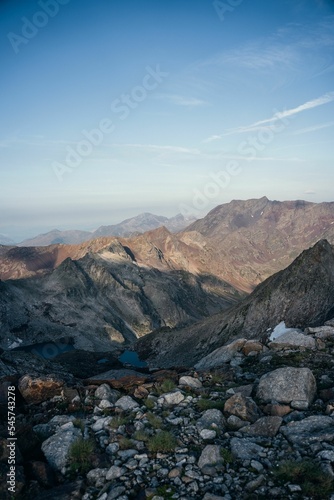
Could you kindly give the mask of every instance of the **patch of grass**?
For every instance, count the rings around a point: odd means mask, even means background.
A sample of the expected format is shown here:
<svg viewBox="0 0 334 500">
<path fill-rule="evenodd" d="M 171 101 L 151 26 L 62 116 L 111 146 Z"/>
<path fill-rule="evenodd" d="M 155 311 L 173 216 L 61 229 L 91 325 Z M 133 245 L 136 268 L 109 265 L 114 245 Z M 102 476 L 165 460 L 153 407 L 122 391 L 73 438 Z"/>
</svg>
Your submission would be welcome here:
<svg viewBox="0 0 334 500">
<path fill-rule="evenodd" d="M 118 429 L 121 425 L 125 425 L 126 424 L 130 421 L 130 417 L 122 414 L 116 415 L 118 416 L 113 417 L 109 425 L 111 428 L 115 430 Z"/>
<path fill-rule="evenodd" d="M 170 432 L 166 431 L 161 431 L 156 434 L 148 440 L 147 444 L 148 450 L 154 453 L 157 452 L 169 452 L 174 451 L 177 444 L 175 437 Z"/>
<path fill-rule="evenodd" d="M 72 421 L 72 422 L 74 426 L 74 427 L 79 428 L 83 433 L 85 426 L 85 424 L 83 420 L 79 418 L 77 418 Z"/>
<path fill-rule="evenodd" d="M 221 384 L 226 380 L 226 376 L 225 374 L 218 371 L 214 371 L 210 374 L 211 376 L 211 382 L 214 384 Z"/>
<path fill-rule="evenodd" d="M 277 478 L 285 483 L 286 482 L 291 482 L 300 485 L 304 494 L 314 499 L 323 500 L 328 497 L 333 487 L 333 481 L 330 475 L 324 472 L 319 464 L 311 460 L 304 460 L 300 462 L 290 461 L 282 462 L 274 473 Z"/>
<path fill-rule="evenodd" d="M 234 460 L 233 456 L 230 450 L 229 450 L 225 448 L 221 448 L 220 454 L 223 459 L 225 463 L 229 464 L 233 462 Z"/>
<path fill-rule="evenodd" d="M 197 405 L 200 411 L 202 411 L 210 409 L 217 409 L 222 411 L 224 408 L 224 402 L 220 401 L 213 401 L 208 399 L 202 398 L 197 401 Z"/>
<path fill-rule="evenodd" d="M 82 437 L 73 442 L 70 448 L 69 453 L 70 471 L 73 473 L 85 474 L 90 470 L 91 466 L 91 460 L 95 447 L 94 442 L 90 440 L 84 440 Z"/>
<path fill-rule="evenodd" d="M 144 401 L 144 406 L 145 404 L 146 408 L 152 410 L 154 408 L 155 404 L 154 400 L 151 398 L 146 398 Z"/>
<path fill-rule="evenodd" d="M 173 391 L 176 387 L 176 386 L 173 380 L 169 379 L 165 379 L 157 386 L 157 390 L 160 395 L 163 394 Z"/>
<path fill-rule="evenodd" d="M 135 440 L 140 441 L 146 442 L 149 440 L 150 436 L 145 430 L 138 430 L 134 433 L 133 437 Z"/>
<path fill-rule="evenodd" d="M 148 413 L 147 413 L 146 417 L 150 425 L 155 429 L 161 429 L 163 425 L 163 422 L 161 418 L 157 416 L 150 412 Z"/>
<path fill-rule="evenodd" d="M 133 448 L 133 442 L 132 440 L 125 437 L 122 437 L 119 441 L 119 446 L 121 450 L 124 450 Z"/>
<path fill-rule="evenodd" d="M 162 485 L 157 488 L 156 493 L 158 496 L 162 497 L 166 500 L 171 500 L 176 492 L 173 488 L 167 485 Z"/>
</svg>

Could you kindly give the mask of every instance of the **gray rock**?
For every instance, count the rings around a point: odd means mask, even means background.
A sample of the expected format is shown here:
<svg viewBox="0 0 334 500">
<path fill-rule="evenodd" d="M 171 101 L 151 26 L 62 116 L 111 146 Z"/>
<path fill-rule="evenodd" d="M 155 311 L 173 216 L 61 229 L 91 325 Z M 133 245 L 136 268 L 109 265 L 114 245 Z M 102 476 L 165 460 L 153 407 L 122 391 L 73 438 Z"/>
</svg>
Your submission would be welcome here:
<svg viewBox="0 0 334 500">
<path fill-rule="evenodd" d="M 226 421 L 221 411 L 217 409 L 209 409 L 204 412 L 201 417 L 197 420 L 196 425 L 199 431 L 201 431 L 204 429 L 215 429 L 224 430 L 226 425 Z"/>
<path fill-rule="evenodd" d="M 187 386 L 193 388 L 201 388 L 202 386 L 202 384 L 200 380 L 196 378 L 189 376 L 182 376 L 179 381 L 179 385 L 183 386 Z"/>
<path fill-rule="evenodd" d="M 122 474 L 123 472 L 122 468 L 114 465 L 115 466 L 110 467 L 110 468 L 106 473 L 106 480 L 109 481 L 119 478 Z"/>
<path fill-rule="evenodd" d="M 200 360 L 195 366 L 196 369 L 208 369 L 230 362 L 238 352 L 240 352 L 246 342 L 246 339 L 238 339 L 225 346 L 220 347 L 211 353 Z"/>
<path fill-rule="evenodd" d="M 231 447 L 231 451 L 234 457 L 238 459 L 247 460 L 258 459 L 260 453 L 264 453 L 265 449 L 261 446 L 245 438 L 244 439 L 236 438 L 232 438 L 230 443 Z"/>
<path fill-rule="evenodd" d="M 331 462 L 334 463 L 334 450 L 323 450 L 317 454 L 317 457 L 323 460 L 326 460 Z"/>
<path fill-rule="evenodd" d="M 115 403 L 120 396 L 120 394 L 118 391 L 111 389 L 111 387 L 107 384 L 101 384 L 95 391 L 94 396 L 99 399 L 103 400 L 107 400 L 111 402 L 111 403 Z"/>
<path fill-rule="evenodd" d="M 320 416 L 311 416 L 300 421 L 294 421 L 281 428 L 282 433 L 291 443 L 308 446 L 316 442 L 322 442 L 326 441 L 330 442 L 334 441 L 334 420 L 332 417 L 319 415 Z"/>
<path fill-rule="evenodd" d="M 316 350 L 316 342 L 314 338 L 310 336 L 305 335 L 297 331 L 293 331 L 285 333 L 274 340 L 269 344 L 269 348 L 275 350 L 281 350 L 287 348 L 309 349 Z"/>
<path fill-rule="evenodd" d="M 120 498 L 121 495 L 126 491 L 125 487 L 121 486 L 117 486 L 110 491 L 108 495 L 107 500 L 114 500 Z"/>
<path fill-rule="evenodd" d="M 259 383 L 257 391 L 257 397 L 261 400 L 269 403 L 273 401 L 281 403 L 290 403 L 294 400 L 302 400 L 307 401 L 309 405 L 313 400 L 316 393 L 316 381 L 310 369 L 306 368 L 300 368 L 287 367 L 277 369 L 262 376 Z"/>
<path fill-rule="evenodd" d="M 246 426 L 250 426 L 250 422 L 247 422 L 234 415 L 232 415 L 228 417 L 227 422 L 229 429 L 234 430 L 238 430 Z"/>
<path fill-rule="evenodd" d="M 312 333 L 317 338 L 323 340 L 329 339 L 334 337 L 334 329 L 333 325 L 331 326 L 324 326 L 313 328 L 308 328 L 306 329 L 307 333 Z"/>
<path fill-rule="evenodd" d="M 237 393 L 226 401 L 224 407 L 224 411 L 229 415 L 234 415 L 245 421 L 254 422 L 261 417 L 261 413 L 259 409 L 253 399 L 249 397 L 244 397 L 241 393 Z"/>
<path fill-rule="evenodd" d="M 87 480 L 89 484 L 94 485 L 100 484 L 100 483 L 102 479 L 103 483 L 106 477 L 106 474 L 108 470 L 107 468 L 97 468 L 90 470 L 87 474 Z"/>
<path fill-rule="evenodd" d="M 220 446 L 216 445 L 207 445 L 202 452 L 198 462 L 198 467 L 201 469 L 207 466 L 213 466 L 217 464 L 222 463 L 223 461 L 220 451 L 221 450 Z"/>
<path fill-rule="evenodd" d="M 94 432 L 98 432 L 105 428 L 112 420 L 112 417 L 108 416 L 109 417 L 103 417 L 96 420 L 95 422 L 91 427 Z"/>
<path fill-rule="evenodd" d="M 204 440 L 211 440 L 215 438 L 217 434 L 216 431 L 208 429 L 203 429 L 200 433 L 200 437 Z"/>
<path fill-rule="evenodd" d="M 179 391 L 174 391 L 176 392 L 172 392 L 164 394 L 163 394 L 161 398 L 163 406 L 164 405 L 168 405 L 166 406 L 173 405 L 177 405 L 185 399 L 185 396 Z"/>
<path fill-rule="evenodd" d="M 226 497 L 225 496 L 223 497 L 215 495 L 210 493 L 206 493 L 203 498 L 203 500 L 224 500 Z"/>
<path fill-rule="evenodd" d="M 129 396 L 124 396 L 122 397 L 116 401 L 115 406 L 125 411 L 137 409 L 139 406 L 140 405 Z"/>
<path fill-rule="evenodd" d="M 255 436 L 274 437 L 277 433 L 282 423 L 282 418 L 278 416 L 267 416 L 259 419 L 253 424 L 249 426 L 242 428 L 241 432 L 251 436 Z"/>
<path fill-rule="evenodd" d="M 75 428 L 72 423 L 72 428 L 67 428 L 65 431 L 61 429 L 55 434 L 51 436 L 46 440 L 42 444 L 42 450 L 49 464 L 54 468 L 60 471 L 65 468 L 68 462 L 69 457 L 69 453 L 71 446 L 81 435 L 80 429 Z"/>
</svg>

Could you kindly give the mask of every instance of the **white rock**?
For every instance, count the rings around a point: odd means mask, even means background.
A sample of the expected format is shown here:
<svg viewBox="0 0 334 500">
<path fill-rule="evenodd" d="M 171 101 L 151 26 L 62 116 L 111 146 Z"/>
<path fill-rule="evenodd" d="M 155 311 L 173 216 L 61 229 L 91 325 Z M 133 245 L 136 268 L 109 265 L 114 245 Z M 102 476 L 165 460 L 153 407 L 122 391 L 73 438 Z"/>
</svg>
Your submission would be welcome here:
<svg viewBox="0 0 334 500">
<path fill-rule="evenodd" d="M 205 429 L 203 429 L 200 433 L 200 437 L 204 440 L 210 440 L 215 438 L 217 434 L 215 430 Z"/>
<path fill-rule="evenodd" d="M 179 391 L 175 391 L 177 392 L 172 392 L 164 394 L 163 394 L 161 398 L 163 402 L 162 404 L 167 405 L 177 405 L 182 402 L 185 398 L 185 396 Z"/>
<path fill-rule="evenodd" d="M 182 376 L 179 380 L 179 385 L 187 386 L 193 388 L 201 388 L 202 386 L 202 384 L 200 380 L 196 378 L 189 376 Z"/>
<path fill-rule="evenodd" d="M 138 408 L 139 406 L 140 405 L 129 396 L 124 396 L 117 400 L 117 401 L 115 404 L 116 407 L 120 408 L 125 411 L 129 410 L 133 410 Z"/>
</svg>

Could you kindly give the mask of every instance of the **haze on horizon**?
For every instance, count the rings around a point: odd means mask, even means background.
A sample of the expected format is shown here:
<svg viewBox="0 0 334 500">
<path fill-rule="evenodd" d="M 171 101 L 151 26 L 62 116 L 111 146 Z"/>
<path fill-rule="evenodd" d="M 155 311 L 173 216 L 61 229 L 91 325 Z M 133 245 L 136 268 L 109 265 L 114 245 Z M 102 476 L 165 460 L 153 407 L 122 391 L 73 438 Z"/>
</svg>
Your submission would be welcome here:
<svg viewBox="0 0 334 500">
<path fill-rule="evenodd" d="M 333 201 L 334 57 L 334 6 L 330 0 L 267 1 L 139 0 L 88 1 L 84 0 L 43 0 L 28 2 L 18 1 L 0 3 L 0 52 L 2 63 L 0 145 L 1 169 L 0 232 L 18 241 L 49 229 L 92 229 L 104 224 L 112 224 L 146 211 L 170 217 L 180 212 L 202 215 L 216 205 L 235 199 L 257 198 L 265 195 L 270 199 L 304 199 L 317 202 Z"/>
</svg>

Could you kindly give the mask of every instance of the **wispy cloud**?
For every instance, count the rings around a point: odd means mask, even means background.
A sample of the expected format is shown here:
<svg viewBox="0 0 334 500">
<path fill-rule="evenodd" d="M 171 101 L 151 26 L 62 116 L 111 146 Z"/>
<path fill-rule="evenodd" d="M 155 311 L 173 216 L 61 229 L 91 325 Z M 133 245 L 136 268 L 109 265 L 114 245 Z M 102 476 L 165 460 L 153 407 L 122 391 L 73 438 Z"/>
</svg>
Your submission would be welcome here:
<svg viewBox="0 0 334 500">
<path fill-rule="evenodd" d="M 220 139 L 225 136 L 245 133 L 254 132 L 268 128 L 276 122 L 285 118 L 288 118 L 300 113 L 317 107 L 331 102 L 334 100 L 334 90 L 315 99 L 308 101 L 301 105 L 297 106 L 297 107 L 282 111 L 277 111 L 274 115 L 269 118 L 257 121 L 249 125 L 237 127 L 237 128 L 230 129 L 219 135 L 213 135 L 203 140 L 204 143 L 209 143 L 216 140 Z"/>
<path fill-rule="evenodd" d="M 158 95 L 154 96 L 156 99 L 165 100 L 172 104 L 179 106 L 188 107 L 192 108 L 201 106 L 208 105 L 208 102 L 204 100 L 196 98 L 197 97 L 186 96 L 175 94 L 156 94 Z"/>
<path fill-rule="evenodd" d="M 293 135 L 299 135 L 327 128 L 334 126 L 334 121 L 330 122 L 329 122 L 322 124 L 320 124 L 309 127 L 304 128 L 293 132 Z"/>
<path fill-rule="evenodd" d="M 195 148 L 190 148 L 179 146 L 162 145 L 146 144 L 130 144 L 126 143 L 124 144 L 113 144 L 109 147 L 131 148 L 135 148 L 144 150 L 148 152 L 166 152 L 197 155 L 201 152 Z"/>
</svg>

